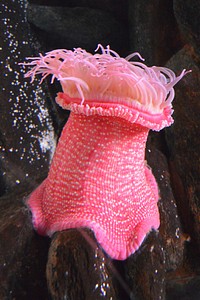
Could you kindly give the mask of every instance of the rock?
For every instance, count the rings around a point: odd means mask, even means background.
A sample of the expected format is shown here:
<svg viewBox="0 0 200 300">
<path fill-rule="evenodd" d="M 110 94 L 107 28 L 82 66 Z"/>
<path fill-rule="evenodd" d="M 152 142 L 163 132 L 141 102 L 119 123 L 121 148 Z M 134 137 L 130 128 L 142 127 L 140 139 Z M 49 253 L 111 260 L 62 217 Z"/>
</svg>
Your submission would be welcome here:
<svg viewBox="0 0 200 300">
<path fill-rule="evenodd" d="M 174 17 L 173 10 L 173 1 L 164 0 L 160 1 L 156 1 L 152 0 L 148 1 L 142 0 L 129 0 L 129 23 L 130 43 L 130 47 L 132 51 L 137 51 L 145 58 L 145 62 L 149 65 L 161 65 L 165 63 L 177 49 L 180 49 L 181 43 L 177 26 L 176 21 Z"/>
<path fill-rule="evenodd" d="M 0 283 L 1 281 L 0 290 L 0 300 L 15 299 L 25 300 L 28 299 L 47 299 L 47 291 L 45 277 L 45 268 L 47 257 L 48 242 L 47 239 L 36 236 L 32 227 L 30 215 L 27 208 L 23 202 L 28 193 L 26 185 L 22 186 L 19 188 L 15 188 L 12 193 L 10 193 L 0 198 Z"/>
<path fill-rule="evenodd" d="M 66 299 L 75 300 L 79 299 L 81 300 L 113 299 L 118 299 L 113 284 L 113 276 L 111 260 L 107 257 L 99 247 L 96 242 L 91 231 L 88 229 L 72 229 L 54 234 L 49 252 L 47 268 L 47 280 L 51 298 L 54 300 Z"/>
<path fill-rule="evenodd" d="M 172 280 L 168 286 L 168 296 L 166 300 L 175 300 L 179 299 L 184 300 L 199 300 L 200 298 L 200 276 L 197 276 L 193 277 L 192 279 L 192 277 L 185 279 L 187 280 L 183 279 L 178 281 L 173 282 Z"/>
<path fill-rule="evenodd" d="M 200 144 L 199 137 L 200 121 L 199 117 L 200 111 L 200 106 L 199 99 L 200 95 L 199 88 L 200 84 L 199 67 L 200 56 L 192 45 L 187 45 L 174 55 L 167 64 L 168 67 L 173 68 L 176 72 L 180 72 L 184 68 L 192 70 L 192 73 L 187 75 L 176 87 L 176 98 L 174 102 L 174 117 L 175 121 L 173 126 L 166 131 L 166 138 L 170 156 L 170 168 L 172 185 L 177 204 L 178 211 L 186 238 L 190 242 L 186 245 L 185 250 L 183 266 L 169 276 L 167 287 L 168 299 L 199 299 L 199 279 L 200 261 L 199 257 L 200 241 L 199 235 L 200 229 L 200 224 L 199 220 L 200 216 L 200 166 L 199 162 Z"/>
<path fill-rule="evenodd" d="M 1 16 L 0 23 L 1 31 L 0 42 L 1 46 L 0 73 L 1 98 L 0 105 L 1 118 L 0 131 L 0 167 L 1 195 L 12 190 L 16 186 L 20 187 L 20 184 L 26 182 L 28 186 L 35 187 L 47 173 L 49 164 L 55 147 L 55 138 L 52 118 L 49 110 L 50 100 L 45 85 L 39 86 L 40 79 L 36 79 L 33 83 L 24 79 L 25 68 L 17 63 L 23 62 L 27 56 L 33 56 L 34 48 L 38 46 L 37 41 L 31 35 L 25 14 L 26 10 L 26 1 L 17 0 L 13 2 L 12 0 L 5 0 L 0 4 Z"/>
<path fill-rule="evenodd" d="M 150 147 L 149 142 L 146 151 L 146 155 L 148 163 L 151 167 L 158 184 L 160 192 L 159 210 L 160 214 L 160 226 L 157 232 L 153 231 L 149 234 L 139 250 L 129 258 L 126 263 L 126 271 L 132 293 L 137 299 L 148 300 L 160 299 L 164 300 L 166 296 L 166 272 L 176 269 L 182 263 L 183 259 L 184 241 L 181 229 L 181 226 L 179 218 L 177 214 L 177 209 L 171 188 L 168 166 L 165 156 L 159 151 L 154 148 Z"/>
<path fill-rule="evenodd" d="M 127 259 L 126 263 L 126 274 L 131 291 L 130 299 L 145 300 L 153 300 L 157 299 L 164 300 L 165 298 L 165 263 L 164 250 L 162 240 L 160 235 L 158 232 L 152 231 L 148 236 L 138 251 Z"/>
<path fill-rule="evenodd" d="M 178 85 L 176 89 L 176 99 L 174 102 L 174 125 L 168 129 L 166 136 L 170 154 L 170 162 L 174 194 L 177 200 L 178 209 L 185 233 L 189 234 L 191 241 L 194 245 L 200 247 L 200 181 L 200 165 L 199 161 L 200 149 L 200 141 L 199 137 L 200 127 L 200 100 L 200 73 L 199 66 L 195 63 L 194 54 L 194 49 L 188 46 L 189 47 L 184 48 L 171 58 L 167 65 L 168 67 L 173 68 L 177 73 L 184 68 L 192 70 L 192 73 L 187 75 Z"/>
<path fill-rule="evenodd" d="M 122 0 L 103 0 L 99 1 L 89 0 L 70 0 L 66 1 L 60 0 L 31 0 L 27 1 L 31 4 L 34 4 L 46 6 L 54 6 L 69 7 L 67 8 L 74 7 L 85 7 L 89 8 L 98 9 L 111 13 L 117 19 L 126 23 L 127 21 L 128 0 L 120 1 Z"/>
<path fill-rule="evenodd" d="M 186 42 L 190 44 L 194 47 L 196 52 L 200 55 L 200 25 L 199 21 L 200 15 L 200 2 L 197 0 L 182 1 L 180 0 L 175 0 L 173 1 L 174 11 L 175 15 L 181 32 Z"/>
<path fill-rule="evenodd" d="M 115 50 L 123 49 L 126 44 L 126 31 L 123 24 L 118 21 L 110 12 L 102 11 L 104 10 L 85 7 L 58 7 L 44 6 L 33 4 L 29 4 L 28 9 L 28 21 L 37 29 L 38 37 L 46 44 L 48 48 L 64 48 L 71 49 L 75 47 L 80 47 L 92 52 L 96 49 L 98 42 L 105 46 L 109 44 Z"/>
<path fill-rule="evenodd" d="M 160 193 L 160 200 L 158 203 L 160 215 L 160 222 L 161 222 L 159 230 L 162 239 L 164 255 L 165 259 L 165 265 L 166 271 L 171 271 L 176 269 L 183 263 L 184 247 L 185 237 L 182 231 L 182 226 L 178 215 L 178 211 L 175 198 L 174 197 L 171 186 L 171 180 L 167 161 L 165 156 L 158 150 L 154 148 L 148 146 L 146 153 L 147 160 L 157 181 L 159 187 Z"/>
</svg>

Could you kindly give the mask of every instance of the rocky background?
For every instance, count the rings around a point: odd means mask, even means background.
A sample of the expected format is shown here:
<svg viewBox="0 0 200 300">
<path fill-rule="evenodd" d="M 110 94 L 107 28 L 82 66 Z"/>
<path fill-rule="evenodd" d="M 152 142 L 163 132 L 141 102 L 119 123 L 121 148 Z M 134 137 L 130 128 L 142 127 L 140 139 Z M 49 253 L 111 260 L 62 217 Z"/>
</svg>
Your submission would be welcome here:
<svg viewBox="0 0 200 300">
<path fill-rule="evenodd" d="M 1 97 L 0 106 L 0 299 L 25 300 L 67 299 L 74 300 L 122 299 L 151 300 L 196 300 L 200 298 L 200 132 L 200 2 L 196 0 L 100 0 L 2 0 L 0 4 L 0 72 Z M 54 98 L 59 86 L 50 86 L 47 81 L 40 86 L 37 80 L 32 83 L 24 78 L 25 69 L 17 64 L 29 56 L 34 56 L 56 48 L 71 48 L 79 46 L 93 52 L 97 43 L 108 44 L 123 57 L 137 50 L 146 60 L 147 65 L 166 65 L 179 74 L 182 69 L 191 69 L 192 73 L 184 77 L 176 87 L 176 97 L 174 101 L 174 125 L 158 133 L 151 132 L 148 142 L 146 156 L 159 185 L 161 198 L 159 202 L 161 225 L 158 232 L 151 232 L 137 253 L 122 262 L 111 261 L 97 245 L 92 233 L 88 230 L 71 230 L 55 234 L 52 239 L 39 236 L 33 231 L 30 214 L 25 204 L 26 197 L 47 175 L 50 162 L 61 130 L 68 117 L 68 112 L 62 111 L 55 105 Z"/>
</svg>

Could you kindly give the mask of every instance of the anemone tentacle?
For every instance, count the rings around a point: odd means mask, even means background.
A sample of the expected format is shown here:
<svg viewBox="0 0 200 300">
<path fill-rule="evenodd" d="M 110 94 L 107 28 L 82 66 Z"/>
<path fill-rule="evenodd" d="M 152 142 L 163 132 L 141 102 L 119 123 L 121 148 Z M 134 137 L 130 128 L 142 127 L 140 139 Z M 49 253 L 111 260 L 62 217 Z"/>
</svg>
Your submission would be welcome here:
<svg viewBox="0 0 200 300">
<path fill-rule="evenodd" d="M 30 59 L 26 64 L 33 68 L 27 72 L 26 77 L 32 77 L 32 82 L 37 74 L 42 74 L 42 82 L 48 75 L 52 75 L 52 83 L 55 78 L 59 80 L 62 86 L 64 93 L 66 93 L 72 98 L 80 97 L 80 103 L 83 104 L 85 100 L 89 101 L 94 97 L 94 93 L 102 96 L 102 103 L 107 96 L 113 99 L 117 97 L 119 98 L 128 99 L 129 103 L 133 102 L 133 107 L 136 102 L 140 103 L 147 111 L 153 114 L 162 113 L 165 107 L 170 107 L 174 96 L 174 85 L 188 72 L 184 69 L 178 77 L 174 72 L 168 68 L 152 66 L 148 68 L 144 63 L 136 61 L 132 61 L 136 56 L 143 60 L 139 53 L 135 52 L 125 58 L 121 58 L 115 51 L 111 50 L 108 45 L 105 49 L 100 43 L 95 51 L 102 51 L 93 55 L 80 48 L 75 48 L 74 51 L 62 49 L 55 50 L 48 52 L 44 57 L 41 53 L 39 58 Z"/>
</svg>

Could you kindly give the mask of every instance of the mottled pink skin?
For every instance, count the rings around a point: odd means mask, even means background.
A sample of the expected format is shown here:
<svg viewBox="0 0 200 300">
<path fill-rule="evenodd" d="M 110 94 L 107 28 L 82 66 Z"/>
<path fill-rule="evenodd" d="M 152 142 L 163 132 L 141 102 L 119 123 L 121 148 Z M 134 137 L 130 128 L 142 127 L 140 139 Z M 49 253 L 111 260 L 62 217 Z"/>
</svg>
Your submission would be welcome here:
<svg viewBox="0 0 200 300">
<path fill-rule="evenodd" d="M 152 228 L 157 229 L 159 225 L 159 215 L 157 206 L 158 196 L 157 184 L 150 170 L 144 160 L 146 141 L 149 129 L 137 124 L 132 123 L 117 117 L 112 118 L 98 115 L 90 116 L 72 113 L 62 132 L 48 177 L 32 194 L 28 202 L 33 214 L 34 225 L 39 234 L 51 235 L 56 231 L 79 227 L 88 227 L 93 230 L 99 243 L 106 252 L 114 259 L 124 260 L 138 249 L 147 234 Z"/>
</svg>

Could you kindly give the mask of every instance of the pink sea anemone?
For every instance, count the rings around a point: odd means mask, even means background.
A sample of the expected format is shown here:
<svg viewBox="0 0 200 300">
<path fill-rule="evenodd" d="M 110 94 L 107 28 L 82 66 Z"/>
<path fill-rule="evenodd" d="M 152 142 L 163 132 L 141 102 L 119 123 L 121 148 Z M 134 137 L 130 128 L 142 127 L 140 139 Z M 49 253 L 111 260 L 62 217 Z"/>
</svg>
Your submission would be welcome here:
<svg viewBox="0 0 200 300">
<path fill-rule="evenodd" d="M 69 50 L 55 50 L 37 58 L 30 58 L 27 64 L 33 68 L 25 74 L 33 80 L 36 75 L 42 74 L 42 82 L 48 75 L 52 75 L 52 83 L 56 79 L 60 81 L 63 92 L 58 94 L 56 102 L 65 109 L 71 110 L 70 117 L 62 132 L 47 179 L 31 194 L 28 204 L 32 211 L 34 225 L 38 233 L 52 235 L 55 231 L 78 227 L 88 227 L 93 230 L 99 243 L 110 256 L 115 259 L 125 259 L 139 248 L 146 235 L 152 228 L 157 229 L 159 225 L 159 217 L 157 202 L 159 197 L 157 184 L 145 161 L 145 147 L 149 129 L 159 130 L 173 122 L 172 115 L 172 101 L 174 97 L 174 91 L 173 87 L 186 73 L 185 69 L 177 78 L 170 69 L 159 67 L 148 67 L 141 62 L 131 61 L 136 56 L 143 60 L 138 53 L 133 53 L 126 58 L 122 58 L 108 46 L 104 48 L 98 44 L 97 51 L 101 49 L 101 53 L 91 54 L 80 48 Z"/>
</svg>

